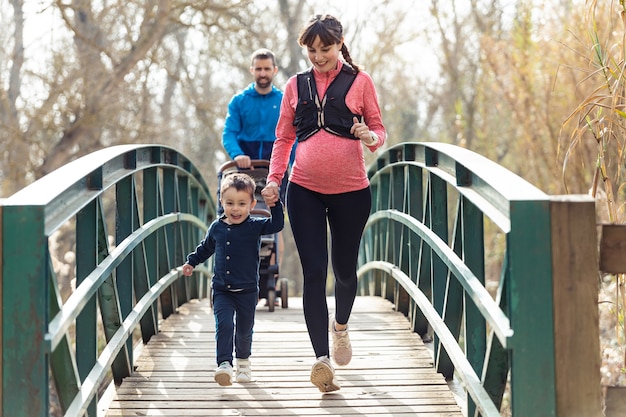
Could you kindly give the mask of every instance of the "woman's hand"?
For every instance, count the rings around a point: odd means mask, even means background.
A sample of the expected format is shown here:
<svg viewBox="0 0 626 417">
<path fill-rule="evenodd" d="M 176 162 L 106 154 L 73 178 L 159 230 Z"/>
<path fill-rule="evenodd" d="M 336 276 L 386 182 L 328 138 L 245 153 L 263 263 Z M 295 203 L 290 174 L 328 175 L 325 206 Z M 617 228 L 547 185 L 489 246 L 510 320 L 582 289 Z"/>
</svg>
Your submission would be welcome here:
<svg viewBox="0 0 626 417">
<path fill-rule="evenodd" d="M 274 207 L 279 198 L 279 188 L 276 182 L 270 181 L 272 182 L 268 182 L 261 192 L 262 197 L 264 198 L 265 204 L 269 207 Z"/>
<path fill-rule="evenodd" d="M 350 131 L 351 134 L 358 138 L 367 146 L 372 146 L 376 144 L 378 140 L 377 136 L 372 132 L 371 132 L 366 124 L 360 121 L 359 121 L 357 117 L 353 117 L 353 125 Z"/>
</svg>

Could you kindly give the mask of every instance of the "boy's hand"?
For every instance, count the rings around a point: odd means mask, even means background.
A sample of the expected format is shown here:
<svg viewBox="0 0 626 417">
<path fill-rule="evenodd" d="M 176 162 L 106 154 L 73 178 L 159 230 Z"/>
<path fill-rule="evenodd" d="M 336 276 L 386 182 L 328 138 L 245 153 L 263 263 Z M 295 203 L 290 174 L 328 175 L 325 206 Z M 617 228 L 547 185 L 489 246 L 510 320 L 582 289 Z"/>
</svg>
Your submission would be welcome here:
<svg viewBox="0 0 626 417">
<path fill-rule="evenodd" d="M 193 272 L 194 268 L 194 267 L 187 263 L 183 265 L 182 270 L 184 276 L 191 276 Z"/>
</svg>

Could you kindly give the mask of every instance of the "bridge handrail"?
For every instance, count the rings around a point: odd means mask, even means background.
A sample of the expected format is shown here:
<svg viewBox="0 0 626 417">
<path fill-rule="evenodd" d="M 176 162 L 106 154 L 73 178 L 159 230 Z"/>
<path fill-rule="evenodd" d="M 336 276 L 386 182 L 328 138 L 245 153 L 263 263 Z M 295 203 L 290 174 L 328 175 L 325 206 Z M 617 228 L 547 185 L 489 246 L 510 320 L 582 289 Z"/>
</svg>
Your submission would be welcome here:
<svg viewBox="0 0 626 417">
<path fill-rule="evenodd" d="M 410 216 L 396 210 L 377 211 L 369 217 L 366 227 L 371 227 L 375 222 L 385 219 L 391 219 L 399 222 L 410 228 L 414 232 L 431 248 L 446 265 L 455 276 L 462 277 L 459 281 L 493 329 L 503 347 L 507 347 L 513 334 L 508 317 L 493 299 L 487 290 L 472 272 L 445 242 L 423 224 Z"/>
<path fill-rule="evenodd" d="M 576 317 L 597 316 L 597 306 L 593 297 L 597 263 L 594 200 L 587 195 L 549 196 L 514 173 L 480 155 L 455 145 L 426 142 L 408 142 L 386 149 L 368 169 L 372 193 L 372 211 L 364 232 L 359 259 L 359 284 L 362 295 L 382 295 L 408 316 L 414 330 L 428 343 L 434 335 L 434 365 L 448 380 L 458 375 L 466 384 L 468 416 L 497 416 L 503 404 L 505 392 L 510 389 L 510 410 L 513 416 L 600 416 L 600 400 L 598 328 L 592 326 L 580 353 L 576 353 L 567 345 L 577 333 L 569 296 L 577 302 Z M 489 255 L 501 267 L 500 276 L 492 281 L 498 285 L 493 296 L 486 288 L 487 232 L 499 239 Z M 590 384 L 566 383 L 584 377 Z M 465 358 L 458 357 L 462 345 L 465 351 Z M 478 375 L 481 388 L 473 386 Z M 451 201 L 456 203 L 454 208 L 447 207 Z M 559 292 L 566 285 L 568 293 Z"/>
<path fill-rule="evenodd" d="M 467 390 L 475 401 L 478 408 L 484 417 L 500 417 L 500 412 L 495 406 L 488 393 L 483 387 L 479 378 L 456 341 L 455 337 L 432 306 L 429 299 L 423 294 L 405 273 L 400 270 L 394 265 L 388 262 L 378 261 L 371 261 L 360 267 L 357 273 L 360 276 L 369 271 L 376 270 L 384 271 L 395 279 L 404 289 L 425 315 L 443 344 L 456 368 L 460 370 L 459 375 Z"/>
<path fill-rule="evenodd" d="M 213 198 L 204 179 L 192 163 L 175 149 L 167 146 L 146 144 L 148 145 L 118 145 L 99 150 L 68 163 L 27 186 L 3 201 L 4 206 L 45 206 L 46 234 L 50 235 L 87 204 L 123 178 L 151 167 L 165 167 L 172 168 L 192 179 L 193 185 L 203 192 L 203 198 L 214 207 Z"/>
<path fill-rule="evenodd" d="M 44 338 L 48 345 L 48 351 L 52 352 L 57 346 L 75 320 L 79 315 L 91 297 L 95 295 L 101 285 L 114 271 L 127 256 L 150 235 L 165 225 L 177 222 L 191 222 L 201 229 L 206 228 L 206 224 L 200 219 L 191 215 L 179 213 L 172 213 L 152 220 L 139 228 L 113 249 L 109 255 L 79 284 L 63 305 L 61 309 L 49 323 L 47 332 Z"/>
<path fill-rule="evenodd" d="M 179 267 L 184 261 L 184 255 L 194 248 L 215 215 L 215 204 L 207 184 L 190 160 L 171 147 L 149 144 L 114 146 L 100 150 L 69 163 L 0 202 L 0 294 L 2 298 L 0 344 L 1 356 L 0 415 L 48 416 L 51 398 L 49 380 L 54 381 L 54 387 L 65 417 L 86 415 L 95 416 L 99 391 L 110 373 L 117 384 L 133 369 L 134 330 L 139 324 L 144 344 L 158 331 L 158 308 L 163 319 L 176 312 L 177 306 L 191 299 L 206 297 L 211 270 L 207 265 L 200 266 L 192 277 L 183 277 Z M 62 228 L 69 230 L 66 235 L 76 246 L 76 287 L 64 302 L 61 298 L 49 248 L 49 239 Z M 109 250 L 107 224 L 115 223 L 115 244 Z M 103 330 L 98 330 L 97 308 L 100 312 Z M 106 339 L 104 347 L 98 348 L 98 339 Z M 113 204 L 115 210 L 106 210 L 108 204 Z"/>
<path fill-rule="evenodd" d="M 103 351 L 98 358 L 95 366 L 91 369 L 84 382 L 80 387 L 79 391 L 65 412 L 64 417 L 84 416 L 92 400 L 97 394 L 101 384 L 105 381 L 106 376 L 114 361 L 137 326 L 150 307 L 162 293 L 178 279 L 182 276 L 182 267 L 178 267 L 164 276 L 154 285 L 149 290 L 136 304 L 123 322 L 120 327 L 111 338 Z M 209 278 L 211 271 L 204 266 L 199 266 L 196 271 L 202 273 Z"/>
<path fill-rule="evenodd" d="M 514 173 L 483 156 L 464 148 L 444 143 L 430 143 L 411 142 L 401 144 L 391 148 L 372 165 L 369 170 L 370 176 L 376 175 L 379 168 L 391 169 L 396 161 L 394 153 L 408 153 L 405 159 L 397 162 L 400 166 L 413 163 L 428 170 L 454 187 L 460 186 L 458 191 L 468 198 L 505 232 L 510 231 L 510 202 L 518 200 L 548 200 L 549 196 Z"/>
</svg>

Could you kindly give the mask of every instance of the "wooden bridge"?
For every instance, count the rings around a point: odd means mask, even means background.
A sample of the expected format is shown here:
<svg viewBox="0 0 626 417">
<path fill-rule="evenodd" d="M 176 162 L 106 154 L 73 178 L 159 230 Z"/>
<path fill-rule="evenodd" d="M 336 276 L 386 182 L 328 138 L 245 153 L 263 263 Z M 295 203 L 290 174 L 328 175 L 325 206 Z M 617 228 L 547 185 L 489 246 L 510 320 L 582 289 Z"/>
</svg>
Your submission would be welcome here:
<svg viewBox="0 0 626 417">
<path fill-rule="evenodd" d="M 234 415 L 259 416 L 344 416 L 389 416 L 412 415 L 461 417 L 461 411 L 443 377 L 433 369 L 431 353 L 411 330 L 405 316 L 393 310 L 393 305 L 380 297 L 358 297 L 350 324 L 354 356 L 352 362 L 346 367 L 337 368 L 337 377 L 342 390 L 329 394 L 321 394 L 309 381 L 310 369 L 314 359 L 303 317 L 301 298 L 289 299 L 289 309 L 277 309 L 271 314 L 266 307 L 258 307 L 253 344 L 253 382 L 221 387 L 214 382 L 215 350 L 213 313 L 208 300 L 187 303 L 174 315 L 164 322 L 160 332 L 146 346 L 133 374 L 125 379 L 108 409 L 107 416 L 226 416 Z"/>
<path fill-rule="evenodd" d="M 253 349 L 254 382 L 223 388 L 213 383 L 214 356 L 212 316 L 208 299 L 211 263 L 199 267 L 191 278 L 183 277 L 180 266 L 215 216 L 214 194 L 188 158 L 171 148 L 158 145 L 124 145 L 107 148 L 72 162 L 0 202 L 0 350 L 0 411 L 6 417 L 177 415 L 393 415 L 493 417 L 602 417 L 597 292 L 598 256 L 594 200 L 586 196 L 548 196 L 513 173 L 468 150 L 444 143 L 403 143 L 383 152 L 368 171 L 374 202 L 361 244 L 359 259 L 359 295 L 350 325 L 355 359 L 337 371 L 341 391 L 323 395 L 307 381 L 313 359 L 296 293 L 291 295 L 289 308 L 258 312 Z M 76 251 L 76 284 L 69 295 L 62 298 L 49 244 L 61 230 Z M 461 394 L 455 397 L 446 381 L 456 381 Z"/>
</svg>

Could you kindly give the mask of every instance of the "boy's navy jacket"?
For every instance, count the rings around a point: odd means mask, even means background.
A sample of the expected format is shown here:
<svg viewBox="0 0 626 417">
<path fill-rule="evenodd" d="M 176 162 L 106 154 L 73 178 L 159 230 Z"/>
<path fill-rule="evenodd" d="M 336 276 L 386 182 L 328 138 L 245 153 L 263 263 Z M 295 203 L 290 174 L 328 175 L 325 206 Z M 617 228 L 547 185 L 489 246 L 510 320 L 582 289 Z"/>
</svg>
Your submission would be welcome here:
<svg viewBox="0 0 626 417">
<path fill-rule="evenodd" d="M 277 233 L 284 228 L 284 218 L 282 202 L 278 201 L 275 206 L 271 208 L 271 218 L 262 218 L 249 216 L 242 224 L 230 225 L 223 221 L 224 216 L 212 222 L 203 241 L 196 247 L 195 251 L 187 256 L 187 263 L 194 267 L 204 262 L 214 255 L 214 274 L 212 280 L 212 287 L 219 290 L 249 292 L 258 290 L 261 236 Z"/>
</svg>

